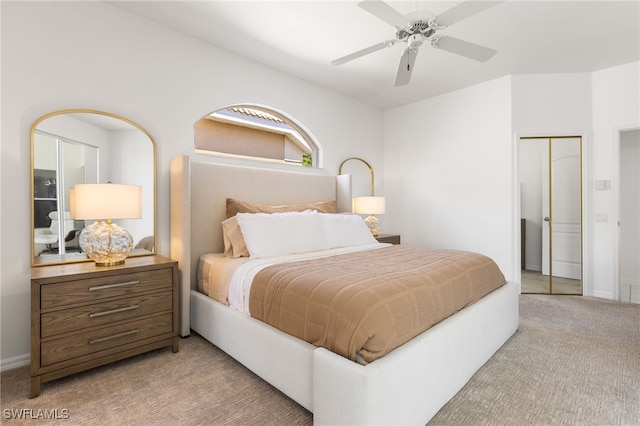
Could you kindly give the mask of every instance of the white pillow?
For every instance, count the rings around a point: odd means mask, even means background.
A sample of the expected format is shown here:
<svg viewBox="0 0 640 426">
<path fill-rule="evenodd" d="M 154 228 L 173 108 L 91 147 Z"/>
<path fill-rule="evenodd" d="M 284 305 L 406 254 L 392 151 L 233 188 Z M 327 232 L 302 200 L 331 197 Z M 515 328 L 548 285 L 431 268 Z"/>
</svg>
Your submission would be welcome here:
<svg viewBox="0 0 640 426">
<path fill-rule="evenodd" d="M 324 230 L 318 213 L 314 211 L 306 211 L 304 212 L 259 213 L 238 213 L 236 217 L 249 253 L 252 258 L 261 258 L 292 254 L 303 253 L 328 249 L 327 239 L 324 234 Z"/>
<path fill-rule="evenodd" d="M 377 243 L 377 241 L 373 236 L 364 220 L 360 216 L 353 214 L 327 214 L 321 213 L 320 216 L 328 244 L 330 248 L 348 247 L 351 246 Z"/>
</svg>

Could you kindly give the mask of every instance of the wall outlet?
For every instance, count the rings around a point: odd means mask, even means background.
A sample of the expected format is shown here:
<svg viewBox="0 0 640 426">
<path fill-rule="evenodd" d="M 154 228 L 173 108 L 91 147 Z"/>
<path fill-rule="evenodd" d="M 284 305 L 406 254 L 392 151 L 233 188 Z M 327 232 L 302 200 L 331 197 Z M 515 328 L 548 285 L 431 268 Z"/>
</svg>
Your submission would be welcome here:
<svg viewBox="0 0 640 426">
<path fill-rule="evenodd" d="M 608 214 L 606 213 L 597 213 L 595 216 L 595 221 L 598 222 L 608 222 Z"/>
</svg>

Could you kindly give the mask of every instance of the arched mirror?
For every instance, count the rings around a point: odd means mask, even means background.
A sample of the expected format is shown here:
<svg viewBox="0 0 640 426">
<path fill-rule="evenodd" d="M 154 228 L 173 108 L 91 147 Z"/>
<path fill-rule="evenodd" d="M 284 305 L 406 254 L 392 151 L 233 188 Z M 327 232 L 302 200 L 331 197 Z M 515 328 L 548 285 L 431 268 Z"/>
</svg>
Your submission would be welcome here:
<svg viewBox="0 0 640 426">
<path fill-rule="evenodd" d="M 128 119 L 109 113 L 87 110 L 65 110 L 55 112 L 42 117 L 35 122 L 31 130 L 32 244 L 32 266 L 89 261 L 79 244 L 79 235 L 83 228 L 90 224 L 71 218 L 69 190 L 79 183 L 116 183 L 140 185 L 142 189 L 142 219 L 114 220 L 133 235 L 135 248 L 129 257 L 155 254 L 156 216 L 156 143 L 148 132 Z"/>
<path fill-rule="evenodd" d="M 358 157 L 348 157 L 340 163 L 338 174 L 347 174 L 352 176 L 352 197 L 374 196 L 374 190 L 375 180 L 373 168 L 370 163 L 363 159 Z"/>
</svg>

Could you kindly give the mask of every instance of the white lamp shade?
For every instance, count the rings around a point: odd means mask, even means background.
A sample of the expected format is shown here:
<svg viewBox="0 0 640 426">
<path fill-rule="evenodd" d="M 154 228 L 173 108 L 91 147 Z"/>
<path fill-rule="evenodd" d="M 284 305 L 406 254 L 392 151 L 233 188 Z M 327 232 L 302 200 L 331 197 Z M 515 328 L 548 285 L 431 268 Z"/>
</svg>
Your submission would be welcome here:
<svg viewBox="0 0 640 426">
<path fill-rule="evenodd" d="M 112 184 L 79 184 L 70 190 L 70 210 L 72 218 L 79 220 L 138 219 L 142 217 L 142 187 L 138 185 Z"/>
<path fill-rule="evenodd" d="M 356 197 L 354 200 L 354 212 L 360 214 L 367 214 L 372 215 L 385 213 L 385 198 L 377 196 L 368 196 L 364 197 Z"/>
</svg>

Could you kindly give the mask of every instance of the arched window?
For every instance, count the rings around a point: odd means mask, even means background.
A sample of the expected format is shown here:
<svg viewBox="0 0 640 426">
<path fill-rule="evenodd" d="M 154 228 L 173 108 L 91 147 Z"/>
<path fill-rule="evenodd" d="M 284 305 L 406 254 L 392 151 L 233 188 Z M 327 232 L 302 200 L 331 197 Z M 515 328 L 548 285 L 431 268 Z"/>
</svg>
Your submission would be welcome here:
<svg viewBox="0 0 640 426">
<path fill-rule="evenodd" d="M 303 128 L 293 120 L 281 113 L 265 107 L 253 105 L 233 105 L 214 112 L 204 117 L 195 124 L 195 152 L 217 155 L 251 158 L 310 167 L 320 167 L 320 151 L 319 146 Z"/>
</svg>

